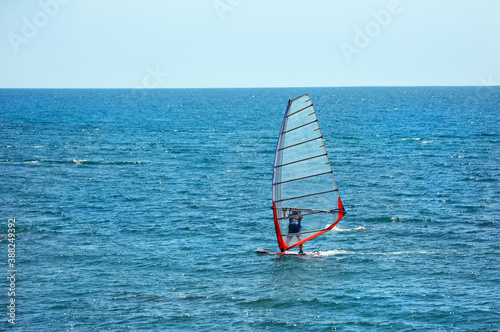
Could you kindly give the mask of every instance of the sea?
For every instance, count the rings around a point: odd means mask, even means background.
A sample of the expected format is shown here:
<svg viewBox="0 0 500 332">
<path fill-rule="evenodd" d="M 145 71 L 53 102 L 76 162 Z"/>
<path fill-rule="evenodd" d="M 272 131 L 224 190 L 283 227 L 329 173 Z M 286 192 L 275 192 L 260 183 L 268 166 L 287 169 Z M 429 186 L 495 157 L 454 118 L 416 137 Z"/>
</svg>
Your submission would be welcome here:
<svg viewBox="0 0 500 332">
<path fill-rule="evenodd" d="M 385 87 L 190 89 L 0 89 L 0 330 L 39 331 L 400 331 L 500 331 L 500 86 L 470 87 Z M 288 100 L 304 94 L 312 98 L 346 215 L 333 230 L 303 245 L 306 252 L 318 251 L 319 255 L 287 256 L 255 253 L 257 249 L 278 251 L 271 206 L 273 160 L 279 131 Z"/>
</svg>

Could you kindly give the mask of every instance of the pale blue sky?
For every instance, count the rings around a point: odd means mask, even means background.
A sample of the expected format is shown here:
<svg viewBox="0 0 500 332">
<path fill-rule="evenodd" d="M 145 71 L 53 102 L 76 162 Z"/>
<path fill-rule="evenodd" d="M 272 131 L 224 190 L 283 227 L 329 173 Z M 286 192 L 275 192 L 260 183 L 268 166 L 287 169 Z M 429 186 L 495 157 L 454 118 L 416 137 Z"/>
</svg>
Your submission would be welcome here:
<svg viewBox="0 0 500 332">
<path fill-rule="evenodd" d="M 500 85 L 500 0 L 205 0 L 44 0 L 34 1 L 0 0 L 0 88 L 121 88 L 150 87 L 154 88 L 344 86 Z"/>
</svg>

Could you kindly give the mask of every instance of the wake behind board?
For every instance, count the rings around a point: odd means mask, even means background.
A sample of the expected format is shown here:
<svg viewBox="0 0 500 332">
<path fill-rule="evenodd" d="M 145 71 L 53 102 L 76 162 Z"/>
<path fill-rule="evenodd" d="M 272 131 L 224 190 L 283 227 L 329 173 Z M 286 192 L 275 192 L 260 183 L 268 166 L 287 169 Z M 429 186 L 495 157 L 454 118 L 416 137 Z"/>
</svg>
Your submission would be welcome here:
<svg viewBox="0 0 500 332">
<path fill-rule="evenodd" d="M 258 249 L 254 252 L 261 254 L 273 254 L 283 256 L 302 256 L 307 255 L 311 256 L 312 255 L 319 255 L 319 252 L 317 251 L 309 252 L 305 252 L 301 254 L 300 254 L 297 252 L 274 252 L 262 249 Z"/>
</svg>

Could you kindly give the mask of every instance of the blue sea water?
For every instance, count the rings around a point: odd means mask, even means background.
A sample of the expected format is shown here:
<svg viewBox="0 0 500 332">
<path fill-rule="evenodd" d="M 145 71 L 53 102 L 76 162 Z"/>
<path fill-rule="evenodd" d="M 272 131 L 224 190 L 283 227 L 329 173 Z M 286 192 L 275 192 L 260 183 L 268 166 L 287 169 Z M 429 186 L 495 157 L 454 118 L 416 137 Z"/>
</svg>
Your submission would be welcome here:
<svg viewBox="0 0 500 332">
<path fill-rule="evenodd" d="M 352 88 L 117 90 L 0 90 L 0 283 L 0 330 L 15 327 L 23 331 L 102 330 L 204 331 L 223 330 L 371 331 L 500 330 L 500 87 L 370 87 Z M 277 250 L 271 208 L 272 166 L 277 137 L 288 99 L 308 92 L 314 103 L 337 183 L 347 214 L 335 230 L 305 244 L 305 251 L 320 250 L 320 256 L 284 257 L 254 253 L 257 248 Z M 15 268 L 15 296 L 9 293 L 9 271 Z M 15 325 L 9 323 L 11 299 L 15 299 Z M 15 242 L 15 265 L 9 265 L 10 243 Z M 9 220 L 15 219 L 15 237 L 9 242 Z"/>
</svg>

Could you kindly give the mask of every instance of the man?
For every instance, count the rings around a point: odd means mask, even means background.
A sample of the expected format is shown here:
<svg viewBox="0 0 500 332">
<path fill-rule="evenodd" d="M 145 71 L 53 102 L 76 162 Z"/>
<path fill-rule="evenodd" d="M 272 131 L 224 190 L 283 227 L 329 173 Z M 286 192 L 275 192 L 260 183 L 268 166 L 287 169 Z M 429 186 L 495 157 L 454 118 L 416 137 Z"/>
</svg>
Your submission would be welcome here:
<svg viewBox="0 0 500 332">
<path fill-rule="evenodd" d="M 283 213 L 285 218 L 289 218 L 289 227 L 288 225 L 289 230 L 288 234 L 292 235 L 288 235 L 286 241 L 286 245 L 288 246 L 290 242 L 294 235 L 293 234 L 297 237 L 298 241 L 302 241 L 302 236 L 299 234 L 301 230 L 301 222 L 303 218 L 302 215 L 299 210 L 295 207 L 291 210 L 291 214 L 289 215 L 285 214 L 287 209 L 284 209 Z M 299 254 L 303 254 L 303 247 L 301 243 L 298 248 L 300 249 Z"/>
</svg>

